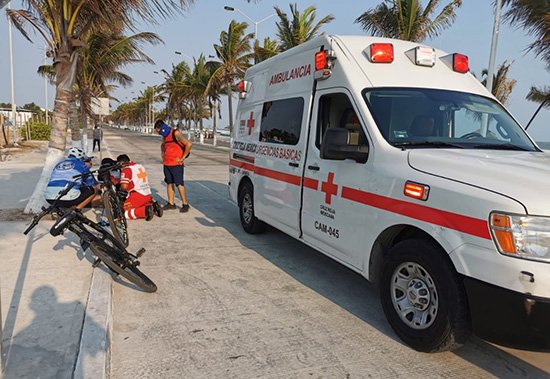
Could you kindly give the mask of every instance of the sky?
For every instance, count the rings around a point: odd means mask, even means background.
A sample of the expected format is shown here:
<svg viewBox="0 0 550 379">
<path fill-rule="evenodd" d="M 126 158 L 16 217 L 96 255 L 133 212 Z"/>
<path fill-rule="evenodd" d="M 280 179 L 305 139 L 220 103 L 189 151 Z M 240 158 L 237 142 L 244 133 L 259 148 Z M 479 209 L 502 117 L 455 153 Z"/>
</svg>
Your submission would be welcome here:
<svg viewBox="0 0 550 379">
<path fill-rule="evenodd" d="M 170 71 L 172 66 L 184 60 L 192 65 L 192 57 L 198 57 L 202 52 L 206 56 L 214 54 L 213 44 L 218 43 L 221 30 L 225 30 L 232 19 L 249 22 L 249 32 L 254 32 L 254 24 L 249 20 L 259 21 L 273 15 L 275 4 L 289 14 L 289 1 L 261 0 L 249 2 L 245 0 L 196 0 L 186 13 L 157 25 L 140 24 L 140 31 L 148 31 L 156 33 L 164 40 L 164 44 L 144 47 L 145 52 L 155 61 L 154 65 L 144 64 L 129 66 L 123 70 L 135 80 L 132 86 L 115 90 L 114 96 L 122 102 L 130 101 L 149 85 L 157 85 L 163 82 L 162 69 Z M 513 63 L 508 77 L 518 81 L 506 107 L 522 125 L 526 125 L 538 107 L 537 103 L 527 101 L 525 97 L 532 86 L 544 87 L 550 85 L 550 73 L 541 60 L 536 58 L 533 53 L 526 52 L 526 48 L 534 39 L 519 27 L 501 23 L 496 60 L 496 67 L 505 60 Z M 424 41 L 423 45 L 431 46 L 450 53 L 458 52 L 469 56 L 470 70 L 480 77 L 481 70 L 488 66 L 494 18 L 492 0 L 463 0 L 463 5 L 457 11 L 457 17 L 453 25 L 435 38 Z M 19 31 L 13 28 L 15 98 L 18 105 L 34 102 L 43 107 L 46 103 L 44 79 L 36 74 L 37 67 L 44 62 L 43 42 L 38 35 L 31 33 L 32 43 L 23 38 Z M 379 4 L 382 0 L 321 0 L 317 1 L 297 1 L 300 12 L 311 4 L 317 7 L 317 20 L 331 13 L 336 18 L 321 29 L 325 34 L 361 35 L 365 34 L 354 20 L 365 11 Z M 8 38 L 8 26 L 4 8 L 1 12 L 0 23 L 0 102 L 11 102 Z M 527 131 L 538 141 L 550 141 L 550 109 L 542 109 Z M 276 17 L 272 17 L 258 24 L 258 38 L 276 37 Z M 53 86 L 48 86 L 48 106 L 52 110 L 55 93 Z M 227 104 L 224 100 L 222 104 L 222 125 L 228 125 Z M 21 8 L 21 1 L 12 0 L 12 8 Z M 223 9 L 225 4 L 241 11 L 230 12 Z M 111 108 L 116 109 L 117 102 L 111 102 Z M 162 106 L 158 103 L 156 109 Z"/>
</svg>

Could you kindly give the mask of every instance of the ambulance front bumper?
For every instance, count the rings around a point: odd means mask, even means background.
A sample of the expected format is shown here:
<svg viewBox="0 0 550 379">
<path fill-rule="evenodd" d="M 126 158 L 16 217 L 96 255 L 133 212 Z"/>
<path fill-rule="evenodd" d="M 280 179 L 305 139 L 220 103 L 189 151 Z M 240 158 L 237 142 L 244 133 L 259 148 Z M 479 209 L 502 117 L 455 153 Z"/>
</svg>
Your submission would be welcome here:
<svg viewBox="0 0 550 379">
<path fill-rule="evenodd" d="M 464 281 L 469 302 L 473 331 L 479 337 L 497 344 L 520 349 L 542 351 L 550 351 L 550 299 L 532 296 L 528 294 L 516 292 L 468 277 Z"/>
</svg>

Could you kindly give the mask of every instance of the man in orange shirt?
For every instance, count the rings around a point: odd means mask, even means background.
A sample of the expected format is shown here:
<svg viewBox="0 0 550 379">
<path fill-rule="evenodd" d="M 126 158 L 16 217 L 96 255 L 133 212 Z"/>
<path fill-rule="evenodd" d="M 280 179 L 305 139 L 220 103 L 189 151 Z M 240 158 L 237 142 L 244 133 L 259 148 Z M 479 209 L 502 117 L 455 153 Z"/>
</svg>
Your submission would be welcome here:
<svg viewBox="0 0 550 379">
<path fill-rule="evenodd" d="M 127 219 L 134 219 L 145 218 L 148 222 L 152 219 L 155 213 L 158 217 L 162 217 L 162 210 L 158 204 L 154 202 L 151 193 L 150 186 L 148 182 L 147 173 L 142 165 L 132 162 L 126 154 L 122 154 L 117 157 L 117 162 L 121 164 L 122 168 L 120 176 L 120 190 L 129 193 L 124 203 L 125 215 Z"/>
<path fill-rule="evenodd" d="M 189 208 L 184 185 L 184 161 L 189 155 L 193 143 L 188 140 L 177 130 L 171 128 L 161 120 L 157 120 L 154 126 L 155 131 L 163 137 L 163 141 L 161 147 L 165 180 L 167 187 L 167 191 L 168 203 L 162 207 L 166 210 L 176 209 L 175 200 L 175 187 L 177 187 L 179 193 L 182 201 L 182 206 L 179 212 L 187 212 Z"/>
</svg>

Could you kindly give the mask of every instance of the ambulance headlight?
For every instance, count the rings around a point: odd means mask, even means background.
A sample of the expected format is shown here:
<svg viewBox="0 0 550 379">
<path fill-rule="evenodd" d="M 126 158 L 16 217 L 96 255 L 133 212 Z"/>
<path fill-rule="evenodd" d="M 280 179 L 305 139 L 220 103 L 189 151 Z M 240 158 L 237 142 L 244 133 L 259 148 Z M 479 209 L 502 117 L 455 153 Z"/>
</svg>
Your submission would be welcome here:
<svg viewBox="0 0 550 379">
<path fill-rule="evenodd" d="M 550 262 L 550 217 L 541 217 L 510 214 L 496 212 L 491 214 L 490 219 L 490 226 L 492 235 L 498 249 L 501 254 L 532 260 Z"/>
</svg>

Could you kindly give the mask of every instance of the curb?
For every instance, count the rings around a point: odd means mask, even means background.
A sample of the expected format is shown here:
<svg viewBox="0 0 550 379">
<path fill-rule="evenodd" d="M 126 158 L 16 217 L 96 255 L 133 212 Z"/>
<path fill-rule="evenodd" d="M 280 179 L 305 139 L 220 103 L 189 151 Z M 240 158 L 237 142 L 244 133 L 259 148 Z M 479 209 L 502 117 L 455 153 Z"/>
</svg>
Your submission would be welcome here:
<svg viewBox="0 0 550 379">
<path fill-rule="evenodd" d="M 76 379 L 91 378 L 109 378 L 110 370 L 110 342 L 112 334 L 112 276 L 100 268 L 93 268 L 88 300 L 86 305 L 79 348 L 74 371 L 72 377 Z M 102 149 L 99 153 L 100 158 L 111 155 L 105 137 L 102 142 Z"/>
<path fill-rule="evenodd" d="M 103 271 L 104 270 L 94 268 L 92 276 L 90 289 L 85 311 L 80 343 L 75 368 L 73 374 L 73 378 L 79 379 L 84 378 L 109 378 L 110 352 L 110 340 L 112 321 L 112 314 L 111 310 L 112 302 L 112 279 L 110 274 Z"/>
</svg>

